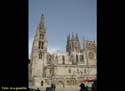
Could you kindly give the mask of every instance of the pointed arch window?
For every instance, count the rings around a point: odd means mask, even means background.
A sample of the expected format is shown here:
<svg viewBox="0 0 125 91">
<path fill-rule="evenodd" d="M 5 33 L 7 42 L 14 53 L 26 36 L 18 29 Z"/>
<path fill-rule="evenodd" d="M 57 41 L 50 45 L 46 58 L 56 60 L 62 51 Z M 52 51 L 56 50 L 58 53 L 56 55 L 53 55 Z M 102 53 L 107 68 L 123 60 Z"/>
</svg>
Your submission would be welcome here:
<svg viewBox="0 0 125 91">
<path fill-rule="evenodd" d="M 86 73 L 86 69 L 84 69 L 84 73 Z"/>
<path fill-rule="evenodd" d="M 42 59 L 42 55 L 43 57 L 41 50 L 39 53 L 39 59 Z"/>
<path fill-rule="evenodd" d="M 71 69 L 69 69 L 69 73 L 71 73 Z"/>
<path fill-rule="evenodd" d="M 80 61 L 83 62 L 84 62 L 84 58 L 83 55 L 80 55 Z"/>
<path fill-rule="evenodd" d="M 39 43 L 39 49 L 40 49 L 42 44 L 40 40 Z"/>
<path fill-rule="evenodd" d="M 64 65 L 65 63 L 65 56 L 63 54 L 62 59 Z"/>
<path fill-rule="evenodd" d="M 65 60 L 65 56 L 62 56 L 62 60 L 66 61 Z"/>
<path fill-rule="evenodd" d="M 78 63 L 78 55 L 76 55 L 76 63 Z"/>
<path fill-rule="evenodd" d="M 39 41 L 39 49 L 43 49 L 44 42 L 43 41 Z"/>
<path fill-rule="evenodd" d="M 52 74 L 52 70 L 50 68 L 49 70 L 49 74 L 51 75 Z"/>
<path fill-rule="evenodd" d="M 42 42 L 42 48 L 43 50 L 43 46 L 44 44 L 42 40 Z"/>
</svg>

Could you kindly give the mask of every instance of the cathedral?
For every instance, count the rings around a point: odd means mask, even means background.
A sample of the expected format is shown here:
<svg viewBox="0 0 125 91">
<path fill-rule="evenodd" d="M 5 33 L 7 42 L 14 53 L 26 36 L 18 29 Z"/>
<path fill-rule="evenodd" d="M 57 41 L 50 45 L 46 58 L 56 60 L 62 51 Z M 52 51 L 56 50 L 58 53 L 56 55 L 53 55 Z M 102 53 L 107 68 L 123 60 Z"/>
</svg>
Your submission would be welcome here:
<svg viewBox="0 0 125 91">
<path fill-rule="evenodd" d="M 86 84 L 85 80 L 91 80 L 96 79 L 97 69 L 96 49 L 96 41 L 91 41 L 83 39 L 82 48 L 81 48 L 79 39 L 78 34 L 72 34 L 71 36 L 69 33 L 67 37 L 66 52 L 57 51 L 56 53 L 50 54 L 48 51 L 48 47 L 47 32 L 45 27 L 44 16 L 45 15 L 41 15 L 40 23 L 39 24 L 36 31 L 33 42 L 32 49 L 29 66 L 29 82 L 33 83 L 32 84 L 32 86 L 41 86 L 45 87 L 50 86 L 53 82 L 56 86 L 57 87 L 79 87 L 80 83 L 82 82 Z"/>
</svg>

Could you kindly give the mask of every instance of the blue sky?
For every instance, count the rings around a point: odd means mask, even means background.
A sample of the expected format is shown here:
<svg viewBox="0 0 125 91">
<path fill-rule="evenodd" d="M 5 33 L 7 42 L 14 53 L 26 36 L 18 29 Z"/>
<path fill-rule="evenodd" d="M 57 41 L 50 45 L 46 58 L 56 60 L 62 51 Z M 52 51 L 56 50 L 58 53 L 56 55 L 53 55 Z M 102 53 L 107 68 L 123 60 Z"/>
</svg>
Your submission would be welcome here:
<svg viewBox="0 0 125 91">
<path fill-rule="evenodd" d="M 82 45 L 82 40 L 84 35 L 85 39 L 94 40 L 96 39 L 96 22 L 97 24 L 96 18 L 97 20 L 96 14 L 97 7 L 96 9 L 96 0 L 29 0 L 29 56 L 30 56 L 33 40 L 36 30 L 37 27 L 40 21 L 41 14 L 44 14 L 45 20 L 45 24 L 47 29 L 48 43 L 48 50 L 49 52 L 53 52 L 56 50 L 60 50 L 65 52 L 66 48 L 66 40 L 67 36 L 70 32 L 71 35 L 73 31 L 74 35 L 76 33 L 78 33 L 79 38 Z"/>
</svg>

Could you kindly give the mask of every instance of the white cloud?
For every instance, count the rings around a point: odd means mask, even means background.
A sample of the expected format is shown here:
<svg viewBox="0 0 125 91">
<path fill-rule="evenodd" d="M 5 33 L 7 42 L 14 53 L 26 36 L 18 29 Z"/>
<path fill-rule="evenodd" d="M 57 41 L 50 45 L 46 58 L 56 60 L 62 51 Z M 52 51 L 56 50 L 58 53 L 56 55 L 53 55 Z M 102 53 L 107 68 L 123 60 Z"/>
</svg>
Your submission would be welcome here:
<svg viewBox="0 0 125 91">
<path fill-rule="evenodd" d="M 48 47 L 48 52 L 52 54 L 53 53 L 57 52 L 58 50 L 62 51 L 62 48 L 56 47 Z"/>
</svg>

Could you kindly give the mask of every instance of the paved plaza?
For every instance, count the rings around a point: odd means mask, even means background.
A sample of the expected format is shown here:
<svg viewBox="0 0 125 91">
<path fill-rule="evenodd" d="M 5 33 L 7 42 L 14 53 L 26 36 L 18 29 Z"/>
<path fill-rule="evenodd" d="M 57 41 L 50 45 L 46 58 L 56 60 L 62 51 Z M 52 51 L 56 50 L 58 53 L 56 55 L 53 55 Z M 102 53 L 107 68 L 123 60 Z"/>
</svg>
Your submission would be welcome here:
<svg viewBox="0 0 125 91">
<path fill-rule="evenodd" d="M 79 88 L 59 88 L 57 87 L 55 91 L 81 91 L 79 89 L 81 88 L 77 87 Z M 46 87 L 30 87 L 28 88 L 37 89 L 38 88 L 42 91 L 46 90 Z"/>
</svg>

